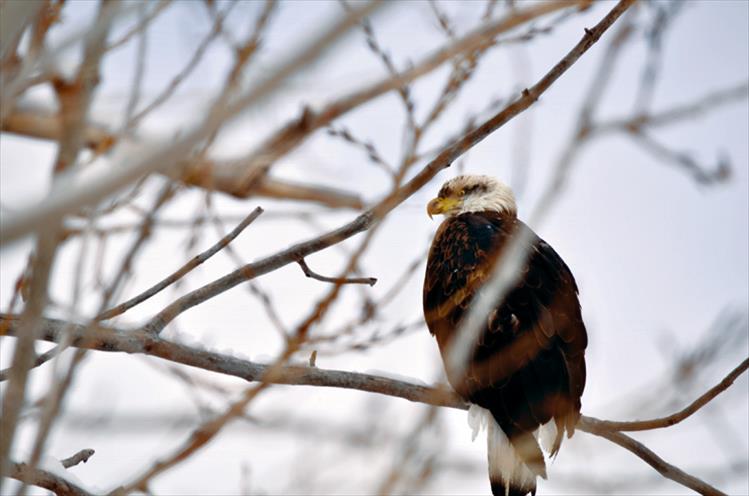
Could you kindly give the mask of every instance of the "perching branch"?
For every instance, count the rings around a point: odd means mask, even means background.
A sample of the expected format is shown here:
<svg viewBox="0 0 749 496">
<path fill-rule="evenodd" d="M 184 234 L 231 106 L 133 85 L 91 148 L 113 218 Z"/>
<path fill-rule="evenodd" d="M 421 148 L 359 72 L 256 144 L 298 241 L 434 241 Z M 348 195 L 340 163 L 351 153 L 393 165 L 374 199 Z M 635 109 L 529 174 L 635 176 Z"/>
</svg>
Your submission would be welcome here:
<svg viewBox="0 0 749 496">
<path fill-rule="evenodd" d="M 378 279 L 372 277 L 350 278 L 340 278 L 323 276 L 313 271 L 309 267 L 305 260 L 303 258 L 297 261 L 306 276 L 323 282 L 328 282 L 338 284 L 366 284 L 373 287 L 377 280 Z"/>
<path fill-rule="evenodd" d="M 148 355 L 170 361 L 240 378 L 251 382 L 258 381 L 266 374 L 268 366 L 235 357 L 198 349 L 168 340 L 141 330 L 129 330 L 102 326 L 86 328 L 82 325 L 70 324 L 60 320 L 47 318 L 42 320 L 38 339 L 58 343 L 66 329 L 71 335 L 71 346 L 94 350 Z M 421 386 L 373 375 L 290 365 L 281 368 L 279 373 L 273 375 L 271 382 L 275 384 L 339 387 L 389 395 L 424 403 L 467 409 L 465 402 L 450 391 L 439 391 L 427 386 Z M 17 336 L 20 321 L 16 315 L 0 314 L 0 327 L 8 336 Z"/>
<path fill-rule="evenodd" d="M 134 353 L 152 356 L 175 362 L 245 379 L 253 382 L 262 380 L 275 384 L 332 387 L 357 390 L 397 397 L 420 403 L 466 410 L 468 406 L 461 398 L 451 391 L 368 374 L 296 365 L 276 367 L 273 374 L 268 374 L 269 366 L 172 342 L 142 331 L 130 331 L 101 327 L 93 329 L 53 319 L 44 319 L 38 334 L 40 339 L 56 342 L 60 339 L 64 328 L 70 326 L 73 346 L 101 351 Z M 715 495 L 723 494 L 719 490 L 667 463 L 650 450 L 609 426 L 630 424 L 598 420 L 592 417 L 582 416 L 577 426 L 580 430 L 601 436 L 630 450 L 665 476 L 702 494 Z M 696 400 L 686 409 L 664 418 L 688 416 L 701 408 L 729 386 L 746 368 L 747 359 L 715 387 Z M 7 326 L 8 335 L 17 335 L 19 317 L 0 314 L 0 323 Z M 656 429 L 664 419 L 654 419 L 635 423 L 652 423 Z M 687 415 L 683 414 L 685 410 L 691 410 Z"/>
</svg>

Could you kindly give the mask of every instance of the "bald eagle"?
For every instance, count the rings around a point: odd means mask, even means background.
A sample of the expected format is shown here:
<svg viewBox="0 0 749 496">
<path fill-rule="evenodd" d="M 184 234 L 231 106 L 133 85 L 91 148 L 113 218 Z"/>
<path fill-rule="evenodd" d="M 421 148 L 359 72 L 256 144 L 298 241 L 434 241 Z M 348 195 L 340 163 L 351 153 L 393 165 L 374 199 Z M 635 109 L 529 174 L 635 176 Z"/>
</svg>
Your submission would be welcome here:
<svg viewBox="0 0 749 496">
<path fill-rule="evenodd" d="M 576 282 L 569 268 L 554 249 L 517 218 L 517 209 L 513 193 L 508 186 L 489 176 L 465 175 L 448 180 L 427 207 L 428 215 L 442 214 L 446 217 L 437 230 L 429 252 L 423 291 L 424 314 L 430 333 L 435 336 L 452 386 L 488 424 L 488 457 L 490 482 L 493 495 L 514 496 L 535 495 L 537 476 L 546 477 L 545 457 L 539 443 L 539 427 L 544 426 L 549 439 L 548 456 L 553 458 L 559 450 L 564 433 L 571 437 L 579 417 L 586 373 L 584 355 L 587 344 L 587 333 L 582 319 Z M 481 289 L 512 238 L 522 230 L 530 240 L 527 259 L 518 280 L 498 306 L 487 316 L 486 323 L 461 377 L 451 375 L 447 362 L 451 343 L 474 297 Z"/>
</svg>

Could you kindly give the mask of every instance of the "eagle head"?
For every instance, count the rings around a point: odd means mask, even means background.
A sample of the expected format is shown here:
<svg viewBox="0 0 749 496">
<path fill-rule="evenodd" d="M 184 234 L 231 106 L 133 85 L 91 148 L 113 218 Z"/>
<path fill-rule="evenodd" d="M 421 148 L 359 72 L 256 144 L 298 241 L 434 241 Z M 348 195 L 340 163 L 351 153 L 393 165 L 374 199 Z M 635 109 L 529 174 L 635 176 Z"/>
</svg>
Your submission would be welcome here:
<svg viewBox="0 0 749 496">
<path fill-rule="evenodd" d="M 517 208 L 513 192 L 507 185 L 492 177 L 484 175 L 462 175 L 446 181 L 440 190 L 437 198 L 432 199 L 427 206 L 427 212 L 430 218 L 434 215 L 441 214 L 448 217 L 470 212 L 494 211 L 512 216 L 516 216 Z"/>
</svg>

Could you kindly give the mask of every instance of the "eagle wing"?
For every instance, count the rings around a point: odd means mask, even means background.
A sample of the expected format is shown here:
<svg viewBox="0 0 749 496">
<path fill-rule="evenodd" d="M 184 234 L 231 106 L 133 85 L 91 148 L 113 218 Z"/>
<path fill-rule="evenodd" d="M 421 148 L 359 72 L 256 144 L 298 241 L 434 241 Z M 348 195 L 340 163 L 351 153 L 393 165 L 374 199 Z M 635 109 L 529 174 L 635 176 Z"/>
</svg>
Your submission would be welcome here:
<svg viewBox="0 0 749 496">
<path fill-rule="evenodd" d="M 587 334 L 582 320 L 576 283 L 568 267 L 554 249 L 531 231 L 528 259 L 517 282 L 498 307 L 491 312 L 463 378 L 448 378 L 456 391 L 470 401 L 490 410 L 504 432 L 515 445 L 543 424 L 553 419 L 558 427 L 552 454 L 557 452 L 565 429 L 570 436 L 579 417 L 581 397 L 585 381 L 584 351 L 587 345 Z M 444 359 L 450 342 L 474 296 L 489 276 L 512 236 L 520 230 L 531 229 L 517 219 L 488 212 L 462 214 L 446 220 L 437 233 L 429 254 L 424 289 L 424 311 L 429 330 L 436 336 Z M 538 467 L 538 456 L 543 467 L 543 456 L 533 440 L 534 449 L 524 457 L 540 475 L 544 469 Z"/>
</svg>

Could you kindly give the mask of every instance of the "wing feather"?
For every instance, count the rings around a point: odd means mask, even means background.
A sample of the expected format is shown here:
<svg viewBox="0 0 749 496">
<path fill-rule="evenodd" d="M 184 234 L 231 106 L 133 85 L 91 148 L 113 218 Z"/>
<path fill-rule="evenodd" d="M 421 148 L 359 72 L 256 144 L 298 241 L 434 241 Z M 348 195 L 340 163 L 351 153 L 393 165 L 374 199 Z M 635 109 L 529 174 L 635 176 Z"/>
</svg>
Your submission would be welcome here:
<svg viewBox="0 0 749 496">
<path fill-rule="evenodd" d="M 487 319 L 486 327 L 479 340 L 468 368 L 469 381 L 450 379 L 455 389 L 470 401 L 490 410 L 500 426 L 514 445 L 527 455 L 527 462 L 539 470 L 537 444 L 530 448 L 525 445 L 529 435 L 541 424 L 553 419 L 558 426 L 553 452 L 557 451 L 565 428 L 570 436 L 579 417 L 580 401 L 585 381 L 584 351 L 587 345 L 587 334 L 582 320 L 576 283 L 568 267 L 551 246 L 531 232 L 529 257 L 516 285 Z M 474 296 L 488 276 L 514 233 L 530 229 L 517 219 L 488 212 L 461 214 L 448 219 L 440 226 L 430 250 L 424 288 L 424 309 L 429 330 L 436 336 L 444 359 L 451 340 Z"/>
</svg>

